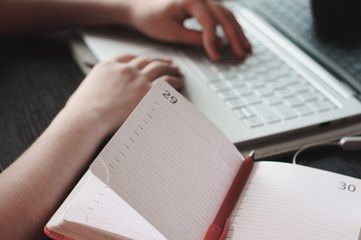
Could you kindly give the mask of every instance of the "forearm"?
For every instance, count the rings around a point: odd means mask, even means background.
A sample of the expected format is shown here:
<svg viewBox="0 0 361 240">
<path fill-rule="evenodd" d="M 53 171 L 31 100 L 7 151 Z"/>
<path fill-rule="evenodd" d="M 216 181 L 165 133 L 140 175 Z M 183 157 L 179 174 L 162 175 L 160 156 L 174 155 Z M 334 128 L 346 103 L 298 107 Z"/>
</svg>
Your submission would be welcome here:
<svg viewBox="0 0 361 240">
<path fill-rule="evenodd" d="M 63 110 L 54 120 L 48 128 L 28 150 L 6 170 L 0 176 L 0 199 L 0 225 L 2 229 L 0 232 L 0 239 L 38 239 L 42 234 L 42 230 L 47 221 L 69 191 L 82 172 L 88 165 L 101 141 L 105 136 L 99 124 L 97 117 L 80 117 L 74 118 L 70 116 L 68 110 Z"/>
<path fill-rule="evenodd" d="M 107 25 L 118 24 L 129 25 L 131 20 L 130 5 L 133 0 L 73 0 L 0 0 L 0 34 L 9 34 L 39 31 L 56 30 L 67 28 L 102 25 Z"/>
</svg>

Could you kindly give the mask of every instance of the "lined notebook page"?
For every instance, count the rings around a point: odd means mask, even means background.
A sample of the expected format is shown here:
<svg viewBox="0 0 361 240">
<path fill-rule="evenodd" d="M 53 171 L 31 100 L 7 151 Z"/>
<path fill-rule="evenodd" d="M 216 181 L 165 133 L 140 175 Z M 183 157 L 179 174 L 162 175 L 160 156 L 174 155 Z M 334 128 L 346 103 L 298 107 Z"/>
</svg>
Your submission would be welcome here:
<svg viewBox="0 0 361 240">
<path fill-rule="evenodd" d="M 91 171 L 107 184 L 146 219 L 168 239 L 202 239 L 215 216 L 243 159 L 235 147 L 218 129 L 181 95 L 163 81 L 158 81 L 152 89 L 141 102 L 92 164 Z"/>
<path fill-rule="evenodd" d="M 233 213 L 231 227 L 228 232 L 227 239 L 237 239 L 252 240 L 256 239 L 279 240 L 315 239 L 322 240 L 358 240 L 361 223 L 361 180 L 333 173 L 302 166 L 275 162 L 259 162 L 254 164 L 254 170 L 237 207 Z"/>
<path fill-rule="evenodd" d="M 77 199 L 73 202 L 73 206 L 68 210 L 64 218 L 67 221 L 80 224 L 85 225 L 91 228 L 87 228 L 86 232 L 93 231 L 92 228 L 96 229 L 102 229 L 95 231 L 99 234 L 102 234 L 101 232 L 110 232 L 117 235 L 122 239 L 125 237 L 130 239 L 143 240 L 165 240 L 165 238 L 149 223 L 106 185 L 90 172 L 85 173 L 90 175 L 86 186 L 83 187 L 82 192 L 78 194 Z M 108 234 L 103 234 L 104 240 Z M 100 235 L 96 238 L 96 239 L 100 239 Z M 80 231 L 81 227 L 77 230 Z"/>
</svg>

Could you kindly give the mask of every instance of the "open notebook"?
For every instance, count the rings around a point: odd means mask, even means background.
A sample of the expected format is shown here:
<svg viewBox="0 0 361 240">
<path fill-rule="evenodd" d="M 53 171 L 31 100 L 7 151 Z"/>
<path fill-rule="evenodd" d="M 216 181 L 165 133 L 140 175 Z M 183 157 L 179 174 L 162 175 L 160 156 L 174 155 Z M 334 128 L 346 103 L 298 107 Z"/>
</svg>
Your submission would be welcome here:
<svg viewBox="0 0 361 240">
<path fill-rule="evenodd" d="M 185 77 L 185 87 L 182 93 L 218 127 L 237 146 L 249 143 L 266 142 L 271 138 L 275 139 L 286 138 L 291 134 L 298 133 L 301 138 L 303 133 L 316 132 L 320 127 L 331 126 L 336 123 L 350 124 L 346 121 L 360 116 L 361 108 L 361 102 L 354 96 L 355 92 L 325 69 L 253 10 L 243 6 L 237 1 L 224 2 L 232 10 L 244 29 L 246 34 L 253 46 L 253 53 L 243 62 L 236 61 L 230 52 L 225 51 L 223 61 L 219 63 L 210 62 L 201 49 L 189 47 L 177 47 L 153 41 L 133 32 L 122 29 L 102 30 L 89 30 L 83 32 L 84 40 L 91 50 L 99 60 L 104 60 L 118 53 L 125 52 L 137 55 L 157 55 L 172 58 L 180 68 Z M 195 21 L 191 20 L 185 23 L 188 28 L 200 28 Z"/>
<path fill-rule="evenodd" d="M 203 239 L 210 225 L 214 219 L 240 167 L 245 161 L 231 142 L 205 117 L 185 99 L 165 82 L 158 82 L 146 96 L 93 162 L 91 170 L 87 172 L 45 227 L 45 232 L 54 239 L 170 239 Z M 333 239 L 356 240 L 360 237 L 361 217 L 361 209 L 359 205 L 361 198 L 361 180 L 333 173 L 301 166 L 277 162 L 256 162 L 245 184 L 231 215 L 226 239 L 270 239 L 274 240 L 299 239 Z"/>
<path fill-rule="evenodd" d="M 287 163 L 269 162 L 254 163 L 258 173 L 250 177 L 248 190 L 243 194 L 248 196 L 239 202 L 232 216 L 227 239 L 267 239 L 284 240 L 293 239 L 297 236 L 301 239 L 323 239 L 333 240 L 345 239 L 360 240 L 359 236 L 361 213 L 355 209 L 359 209 L 360 195 L 354 196 L 350 192 L 345 193 L 338 189 L 344 181 L 353 183 L 357 182 L 360 188 L 359 181 L 348 177 L 302 166 L 291 166 Z M 162 240 L 166 239 L 163 235 L 119 196 L 90 172 L 87 172 L 78 185 L 78 189 L 74 191 L 58 211 L 47 225 L 47 228 L 53 232 L 49 234 L 51 238 L 57 239 L 55 232 L 76 239 L 84 239 L 95 240 L 113 236 L 113 239 Z"/>
</svg>

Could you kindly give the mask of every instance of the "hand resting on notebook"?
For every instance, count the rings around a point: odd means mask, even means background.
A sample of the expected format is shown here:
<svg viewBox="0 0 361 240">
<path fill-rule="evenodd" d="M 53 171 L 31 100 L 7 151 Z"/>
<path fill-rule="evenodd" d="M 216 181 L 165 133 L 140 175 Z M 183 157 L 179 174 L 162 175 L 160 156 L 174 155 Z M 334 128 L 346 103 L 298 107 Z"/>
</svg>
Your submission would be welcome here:
<svg viewBox="0 0 361 240">
<path fill-rule="evenodd" d="M 82 111 L 85 114 L 92 112 L 101 118 L 102 126 L 106 134 L 111 134 L 119 128 L 138 103 L 151 87 L 155 79 L 162 78 L 172 85 L 177 89 L 181 88 L 183 82 L 177 66 L 173 65 L 171 60 L 159 58 L 143 57 L 139 57 L 128 55 L 118 55 L 110 60 L 100 63 L 93 68 L 91 73 L 86 78 L 67 102 L 66 109 L 70 111 L 69 115 L 79 115 Z"/>
<path fill-rule="evenodd" d="M 0 174 L 0 239 L 44 239 L 43 227 L 61 202 L 84 169 L 88 167 L 97 149 L 104 139 L 117 129 L 125 120 L 140 100 L 151 87 L 154 81 L 160 78 L 164 79 L 176 88 L 180 88 L 182 84 L 178 68 L 174 66 L 170 60 L 165 59 L 119 55 L 113 59 L 96 65 L 70 98 L 65 106 L 55 118 L 50 125 L 38 139 L 11 165 Z"/>
</svg>

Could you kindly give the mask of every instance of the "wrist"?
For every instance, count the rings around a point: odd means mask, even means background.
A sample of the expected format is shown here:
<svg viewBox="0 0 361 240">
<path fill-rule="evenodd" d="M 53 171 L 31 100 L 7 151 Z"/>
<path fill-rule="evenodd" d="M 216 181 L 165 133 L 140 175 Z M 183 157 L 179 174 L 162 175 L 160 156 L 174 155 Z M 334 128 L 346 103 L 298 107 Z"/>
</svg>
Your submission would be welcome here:
<svg viewBox="0 0 361 240">
<path fill-rule="evenodd" d="M 114 25 L 122 25 L 127 26 L 134 27 L 134 18 L 135 20 L 134 14 L 136 10 L 139 0 L 110 0 L 104 1 L 97 1 L 93 2 L 100 15 L 103 20 L 103 24 Z"/>
<path fill-rule="evenodd" d="M 126 22 L 125 24 L 135 29 L 139 30 L 139 23 L 138 23 L 143 13 L 142 12 L 144 11 L 144 7 L 148 7 L 150 6 L 149 2 L 147 3 L 146 1 L 138 0 L 132 0 L 130 1 L 124 1 L 126 2 L 125 5 L 127 6 L 123 6 L 127 13 L 127 19 L 125 20 Z"/>
<path fill-rule="evenodd" d="M 102 123 L 100 115 L 95 111 L 89 111 L 75 110 L 68 106 L 65 106 L 59 113 L 53 121 L 50 126 L 51 128 L 52 126 L 56 129 L 61 131 L 65 134 L 73 134 L 80 139 L 85 143 L 96 146 L 102 142 L 107 136 L 109 132 L 106 127 L 106 124 Z"/>
</svg>

